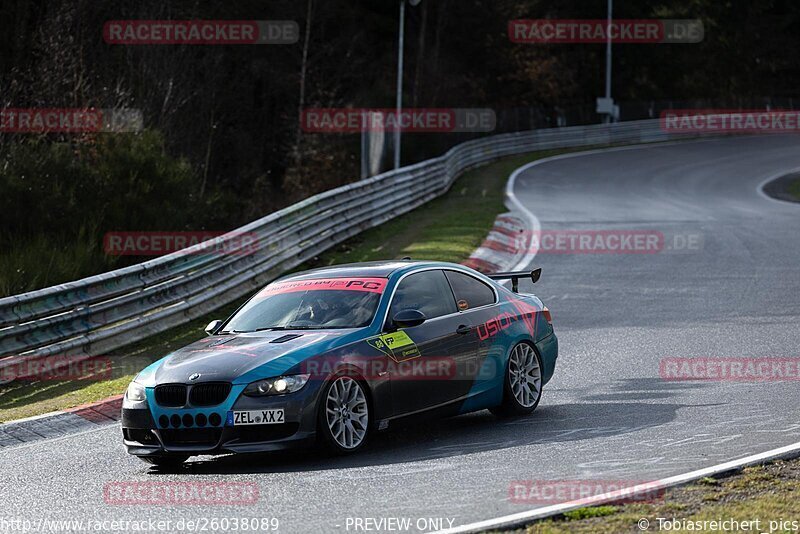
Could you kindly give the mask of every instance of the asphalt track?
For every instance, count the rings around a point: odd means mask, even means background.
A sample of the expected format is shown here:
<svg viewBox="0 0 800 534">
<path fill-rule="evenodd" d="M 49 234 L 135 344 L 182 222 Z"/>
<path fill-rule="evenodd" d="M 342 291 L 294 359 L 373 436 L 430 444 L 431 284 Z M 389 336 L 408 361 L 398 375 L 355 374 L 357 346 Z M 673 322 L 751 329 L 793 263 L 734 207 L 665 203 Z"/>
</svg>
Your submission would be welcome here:
<svg viewBox="0 0 800 534">
<path fill-rule="evenodd" d="M 177 474 L 160 473 L 124 453 L 118 426 L 1 450 L 0 519 L 108 520 L 249 517 L 278 517 L 281 532 L 356 532 L 351 518 L 410 518 L 447 518 L 459 525 L 536 507 L 509 501 L 509 485 L 515 480 L 648 480 L 673 475 L 800 441 L 800 389 L 797 382 L 669 382 L 659 378 L 659 361 L 671 357 L 800 357 L 800 205 L 772 200 L 759 193 L 759 185 L 771 176 L 800 168 L 800 136 L 762 136 L 700 141 L 580 155 L 543 163 L 521 173 L 514 188 L 518 199 L 537 216 L 543 230 L 650 230 L 664 233 L 668 249 L 684 244 L 681 236 L 696 235 L 692 250 L 664 250 L 656 254 L 539 254 L 534 261 L 545 269 L 535 291 L 550 306 L 561 343 L 559 366 L 534 416 L 502 422 L 485 412 L 397 429 L 375 435 L 368 449 L 353 457 L 321 460 L 306 452 L 239 457 L 197 458 Z M 238 506 L 166 506 L 105 504 L 102 490 L 107 483 L 129 481 L 256 482 L 261 492 L 257 504 Z"/>
</svg>

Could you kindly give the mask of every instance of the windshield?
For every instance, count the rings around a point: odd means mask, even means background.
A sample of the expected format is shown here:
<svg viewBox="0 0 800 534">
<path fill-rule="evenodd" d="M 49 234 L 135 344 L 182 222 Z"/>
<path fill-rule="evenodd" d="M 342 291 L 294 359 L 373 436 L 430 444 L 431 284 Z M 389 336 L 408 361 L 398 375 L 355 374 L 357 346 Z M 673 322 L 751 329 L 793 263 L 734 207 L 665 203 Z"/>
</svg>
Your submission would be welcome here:
<svg viewBox="0 0 800 534">
<path fill-rule="evenodd" d="M 328 278 L 281 282 L 268 285 L 240 310 L 234 315 L 222 332 L 238 333 L 268 330 L 349 328 L 363 327 L 369 325 L 373 318 L 387 281 L 383 278 Z"/>
</svg>

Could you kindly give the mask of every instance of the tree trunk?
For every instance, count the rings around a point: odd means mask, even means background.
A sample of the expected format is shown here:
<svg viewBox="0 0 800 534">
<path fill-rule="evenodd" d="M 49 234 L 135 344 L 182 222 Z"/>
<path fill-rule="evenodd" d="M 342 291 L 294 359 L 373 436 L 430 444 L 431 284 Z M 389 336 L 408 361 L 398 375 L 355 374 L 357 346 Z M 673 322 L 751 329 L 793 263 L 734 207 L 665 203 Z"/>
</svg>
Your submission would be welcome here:
<svg viewBox="0 0 800 534">
<path fill-rule="evenodd" d="M 295 164 L 298 168 L 302 163 L 301 143 L 302 137 L 302 130 L 301 123 L 303 110 L 305 106 L 306 80 L 308 55 L 311 32 L 313 3 L 313 0 L 308 0 L 307 5 L 307 9 L 305 33 L 302 54 L 300 77 L 300 83 L 298 107 L 298 118 L 295 132 L 294 155 Z"/>
</svg>

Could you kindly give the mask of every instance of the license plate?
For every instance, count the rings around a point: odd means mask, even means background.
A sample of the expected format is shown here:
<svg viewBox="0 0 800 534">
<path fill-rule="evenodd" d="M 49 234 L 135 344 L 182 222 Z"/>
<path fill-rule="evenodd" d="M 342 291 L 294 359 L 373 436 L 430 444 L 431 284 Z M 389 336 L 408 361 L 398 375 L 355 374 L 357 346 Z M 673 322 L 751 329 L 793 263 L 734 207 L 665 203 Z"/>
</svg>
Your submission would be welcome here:
<svg viewBox="0 0 800 534">
<path fill-rule="evenodd" d="M 284 409 L 269 409 L 267 410 L 233 411 L 229 411 L 227 415 L 227 425 L 232 426 L 258 425 L 269 424 L 279 424 L 284 423 Z"/>
</svg>

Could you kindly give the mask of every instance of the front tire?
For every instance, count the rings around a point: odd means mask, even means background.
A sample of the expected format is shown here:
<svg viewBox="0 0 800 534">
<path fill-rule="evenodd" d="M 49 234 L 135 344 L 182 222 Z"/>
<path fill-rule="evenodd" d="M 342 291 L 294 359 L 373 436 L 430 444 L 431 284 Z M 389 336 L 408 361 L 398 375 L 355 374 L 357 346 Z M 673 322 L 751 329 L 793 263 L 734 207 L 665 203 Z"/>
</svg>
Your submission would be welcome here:
<svg viewBox="0 0 800 534">
<path fill-rule="evenodd" d="M 490 409 L 492 413 L 500 417 L 506 417 L 522 415 L 526 415 L 534 411 L 538 405 L 542 395 L 542 365 L 540 357 L 531 344 L 523 342 L 514 346 L 510 352 L 505 371 L 503 401 L 501 405 Z"/>
<path fill-rule="evenodd" d="M 371 421 L 371 415 L 365 386 L 354 378 L 345 376 L 334 376 L 323 389 L 320 399 L 320 407 L 318 421 L 318 435 L 323 446 L 330 452 L 337 454 L 350 454 L 360 449 L 366 443 Z"/>
</svg>

